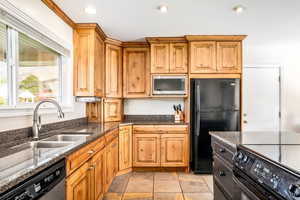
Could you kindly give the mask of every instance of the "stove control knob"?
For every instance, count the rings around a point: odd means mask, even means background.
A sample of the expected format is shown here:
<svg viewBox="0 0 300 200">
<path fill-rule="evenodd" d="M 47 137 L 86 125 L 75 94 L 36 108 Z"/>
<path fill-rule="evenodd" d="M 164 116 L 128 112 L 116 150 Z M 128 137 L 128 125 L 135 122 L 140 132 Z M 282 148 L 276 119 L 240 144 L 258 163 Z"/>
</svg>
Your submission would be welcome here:
<svg viewBox="0 0 300 200">
<path fill-rule="evenodd" d="M 237 157 L 237 158 L 240 162 L 244 157 L 244 156 L 242 152 L 238 152 Z"/>
<path fill-rule="evenodd" d="M 289 186 L 289 190 L 291 194 L 295 197 L 300 197 L 300 184 L 292 184 Z"/>
</svg>

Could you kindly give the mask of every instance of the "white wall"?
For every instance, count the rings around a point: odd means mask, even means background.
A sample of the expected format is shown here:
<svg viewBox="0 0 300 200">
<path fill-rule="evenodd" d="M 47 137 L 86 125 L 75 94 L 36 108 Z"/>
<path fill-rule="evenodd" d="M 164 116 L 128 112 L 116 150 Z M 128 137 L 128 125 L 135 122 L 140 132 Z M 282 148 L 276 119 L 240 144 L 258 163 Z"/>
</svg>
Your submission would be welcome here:
<svg viewBox="0 0 300 200">
<path fill-rule="evenodd" d="M 172 115 L 174 114 L 173 105 L 176 104 L 176 105 L 181 104 L 183 110 L 184 108 L 184 102 L 182 98 L 172 98 L 168 99 L 126 99 L 124 102 L 124 114 L 127 115 Z"/>
<path fill-rule="evenodd" d="M 72 53 L 73 44 L 73 32 L 72 28 L 65 23 L 54 13 L 39 0 L 9 0 L 13 5 L 21 10 L 26 14 L 38 22 L 44 25 L 48 29 L 56 35 L 63 41 L 63 45 L 68 48 L 69 48 Z M 7 117 L 0 117 L 0 131 L 19 128 L 27 127 L 32 125 L 32 116 L 28 115 L 27 116 Z M 75 103 L 73 106 L 73 98 L 69 98 L 69 103 L 71 103 L 72 107 L 65 110 L 66 115 L 64 119 L 65 120 L 73 119 L 83 117 L 85 116 L 85 105 L 82 103 Z M 72 81 L 73 77 L 72 73 L 73 59 L 72 61 L 73 56 L 71 54 L 70 61 L 64 66 L 69 68 L 64 72 L 69 74 L 64 74 L 64 79 L 67 79 L 67 85 L 65 89 L 66 93 L 64 95 L 71 96 L 72 90 Z M 57 118 L 57 115 L 54 111 L 53 114 L 44 114 L 42 118 L 44 123 L 49 123 L 59 121 Z"/>
<path fill-rule="evenodd" d="M 278 65 L 282 67 L 282 129 L 287 130 L 300 132 L 300 77 L 300 56 L 299 52 L 300 46 L 300 39 L 292 41 L 290 41 L 288 39 L 279 41 L 274 40 L 272 43 L 258 43 L 254 41 L 245 41 L 244 46 L 244 63 L 249 66 L 272 65 L 278 66 Z M 255 97 L 252 98 L 255 100 Z"/>
</svg>

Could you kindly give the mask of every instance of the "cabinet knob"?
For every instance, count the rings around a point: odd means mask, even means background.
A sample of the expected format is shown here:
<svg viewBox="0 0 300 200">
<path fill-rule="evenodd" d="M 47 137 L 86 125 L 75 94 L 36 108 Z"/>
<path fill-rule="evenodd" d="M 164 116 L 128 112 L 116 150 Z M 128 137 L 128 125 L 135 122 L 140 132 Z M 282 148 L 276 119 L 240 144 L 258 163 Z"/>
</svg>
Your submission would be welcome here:
<svg viewBox="0 0 300 200">
<path fill-rule="evenodd" d="M 93 154 L 94 152 L 94 150 L 91 150 L 86 153 L 90 154 Z"/>
</svg>

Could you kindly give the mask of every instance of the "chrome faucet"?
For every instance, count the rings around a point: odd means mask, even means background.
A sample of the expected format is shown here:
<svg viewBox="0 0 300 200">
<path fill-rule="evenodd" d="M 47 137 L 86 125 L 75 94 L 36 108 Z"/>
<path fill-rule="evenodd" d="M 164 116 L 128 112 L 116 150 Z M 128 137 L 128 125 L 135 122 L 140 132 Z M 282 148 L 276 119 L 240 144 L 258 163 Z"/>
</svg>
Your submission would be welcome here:
<svg viewBox="0 0 300 200">
<path fill-rule="evenodd" d="M 34 110 L 33 117 L 33 129 L 32 127 L 33 133 L 33 138 L 34 140 L 38 140 L 39 138 L 39 131 L 40 131 L 42 126 L 41 121 L 41 117 L 38 113 L 38 111 L 40 107 L 43 103 L 51 103 L 57 107 L 58 113 L 58 118 L 64 118 L 64 114 L 59 104 L 54 100 L 50 99 L 47 99 L 40 101 L 36 106 Z"/>
</svg>

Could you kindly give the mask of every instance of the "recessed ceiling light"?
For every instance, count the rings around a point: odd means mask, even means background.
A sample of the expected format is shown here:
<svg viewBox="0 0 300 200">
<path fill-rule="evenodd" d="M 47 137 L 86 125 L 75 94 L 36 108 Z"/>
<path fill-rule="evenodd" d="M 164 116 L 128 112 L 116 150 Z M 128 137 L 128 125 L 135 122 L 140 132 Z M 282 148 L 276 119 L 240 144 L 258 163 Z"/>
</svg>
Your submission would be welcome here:
<svg viewBox="0 0 300 200">
<path fill-rule="evenodd" d="M 160 5 L 158 8 L 161 13 L 167 13 L 168 11 L 168 6 L 166 5 Z"/>
<path fill-rule="evenodd" d="M 246 8 L 245 7 L 241 5 L 236 5 L 238 6 L 233 7 L 233 11 L 239 14 L 240 13 L 244 12 Z"/>
<path fill-rule="evenodd" d="M 96 14 L 96 9 L 95 8 L 91 6 L 87 6 L 85 9 L 85 12 L 88 14 Z"/>
</svg>

